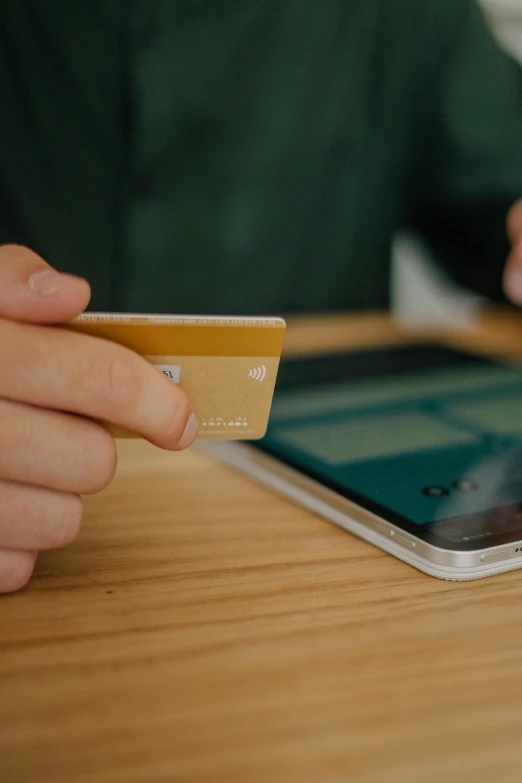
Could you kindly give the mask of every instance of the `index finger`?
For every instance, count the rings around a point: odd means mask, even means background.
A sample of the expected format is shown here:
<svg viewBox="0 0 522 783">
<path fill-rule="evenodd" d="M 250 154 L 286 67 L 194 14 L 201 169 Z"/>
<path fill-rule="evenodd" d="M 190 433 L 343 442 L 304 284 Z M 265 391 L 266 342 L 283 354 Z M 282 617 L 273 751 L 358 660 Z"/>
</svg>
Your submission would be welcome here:
<svg viewBox="0 0 522 783">
<path fill-rule="evenodd" d="M 186 448 L 197 434 L 198 423 L 187 395 L 144 359 L 128 349 L 105 340 L 53 327 L 29 325 L 0 320 L 0 397 L 41 407 L 65 411 L 112 423 L 138 434 L 158 446 L 169 449 Z"/>
</svg>

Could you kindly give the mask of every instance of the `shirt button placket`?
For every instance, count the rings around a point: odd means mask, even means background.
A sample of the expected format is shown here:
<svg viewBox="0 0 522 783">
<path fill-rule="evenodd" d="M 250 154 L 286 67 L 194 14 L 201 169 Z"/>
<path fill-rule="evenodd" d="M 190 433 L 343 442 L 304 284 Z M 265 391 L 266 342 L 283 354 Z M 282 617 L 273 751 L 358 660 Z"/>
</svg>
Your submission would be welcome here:
<svg viewBox="0 0 522 783">
<path fill-rule="evenodd" d="M 125 227 L 126 237 L 127 261 L 124 278 L 120 281 L 130 308 L 136 310 L 142 309 L 141 296 L 146 294 L 145 266 L 143 260 L 143 236 L 148 221 L 146 215 L 150 212 L 155 190 L 154 176 L 147 166 L 143 145 L 147 136 L 146 129 L 147 120 L 146 85 L 147 62 L 153 52 L 158 31 L 158 3 L 144 0 L 135 3 L 129 25 L 128 50 L 130 99 L 132 104 L 131 139 L 128 178 L 128 203 L 127 222 Z"/>
</svg>

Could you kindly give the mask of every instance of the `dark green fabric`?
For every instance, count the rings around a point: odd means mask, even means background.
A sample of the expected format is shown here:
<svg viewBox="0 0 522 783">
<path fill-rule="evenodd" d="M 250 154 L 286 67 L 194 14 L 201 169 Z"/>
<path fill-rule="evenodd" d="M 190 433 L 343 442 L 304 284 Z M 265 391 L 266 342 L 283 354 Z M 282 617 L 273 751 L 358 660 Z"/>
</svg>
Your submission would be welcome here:
<svg viewBox="0 0 522 783">
<path fill-rule="evenodd" d="M 266 313 L 387 306 L 388 302 L 390 243 L 395 232 L 404 225 L 422 234 L 457 279 L 492 296 L 500 295 L 500 275 L 508 248 L 504 227 L 506 209 L 522 192 L 522 70 L 494 44 L 476 4 L 470 0 L 88 0 L 1 0 L 0 9 L 0 230 L 3 240 L 27 243 L 59 268 L 84 275 L 92 282 L 94 309 L 169 312 Z"/>
</svg>

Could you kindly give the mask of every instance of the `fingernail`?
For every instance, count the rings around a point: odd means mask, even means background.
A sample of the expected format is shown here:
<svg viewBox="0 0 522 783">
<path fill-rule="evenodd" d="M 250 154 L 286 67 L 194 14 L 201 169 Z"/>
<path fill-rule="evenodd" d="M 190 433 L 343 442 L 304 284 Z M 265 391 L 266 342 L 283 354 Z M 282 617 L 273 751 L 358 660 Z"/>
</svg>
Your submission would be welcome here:
<svg viewBox="0 0 522 783">
<path fill-rule="evenodd" d="M 196 414 L 192 413 L 189 418 L 186 427 L 182 436 L 178 443 L 177 449 L 181 450 L 185 449 L 191 445 L 197 436 L 199 429 L 199 423 Z"/>
<path fill-rule="evenodd" d="M 517 305 L 522 305 L 522 269 L 513 269 L 507 276 L 506 281 L 506 292 L 509 298 Z"/>
<path fill-rule="evenodd" d="M 53 270 L 45 270 L 34 274 L 29 279 L 28 284 L 29 288 L 37 294 L 47 296 L 56 293 L 61 287 L 61 274 Z"/>
</svg>

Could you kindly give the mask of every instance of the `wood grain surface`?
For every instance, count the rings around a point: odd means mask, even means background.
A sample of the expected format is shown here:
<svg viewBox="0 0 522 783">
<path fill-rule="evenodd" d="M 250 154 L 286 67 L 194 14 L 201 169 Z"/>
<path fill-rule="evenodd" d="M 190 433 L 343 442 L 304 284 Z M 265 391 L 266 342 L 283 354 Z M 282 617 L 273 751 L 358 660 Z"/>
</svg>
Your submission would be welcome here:
<svg viewBox="0 0 522 783">
<path fill-rule="evenodd" d="M 40 556 L 36 577 L 24 592 L 0 600 L 0 783 L 360 783 L 518 782 L 522 773 L 522 571 L 464 584 L 442 582 L 422 574 L 237 475 L 194 450 L 182 455 L 166 454 L 141 442 L 122 442 L 117 477 L 105 494 L 87 499 L 83 534 L 69 549 Z M 384 316 L 303 321 L 289 331 L 288 350 L 390 343 L 405 338 Z M 473 333 L 445 335 L 443 339 L 508 356 L 522 355 L 522 321 L 502 313 L 489 313 Z"/>
</svg>

